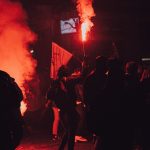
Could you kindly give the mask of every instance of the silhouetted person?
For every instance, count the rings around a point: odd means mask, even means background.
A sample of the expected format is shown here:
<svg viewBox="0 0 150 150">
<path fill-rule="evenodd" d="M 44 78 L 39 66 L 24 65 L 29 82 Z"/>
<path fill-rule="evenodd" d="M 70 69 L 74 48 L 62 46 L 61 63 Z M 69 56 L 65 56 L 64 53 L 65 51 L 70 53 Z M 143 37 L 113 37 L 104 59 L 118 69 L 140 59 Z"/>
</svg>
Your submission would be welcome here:
<svg viewBox="0 0 150 150">
<path fill-rule="evenodd" d="M 131 62 L 127 62 L 125 66 L 126 71 L 125 78 L 125 96 L 126 100 L 124 105 L 124 109 L 128 110 L 125 114 L 126 121 L 126 125 L 128 129 L 129 132 L 129 129 L 131 134 L 130 138 L 132 141 L 130 142 L 135 142 L 132 144 L 136 145 L 140 144 L 141 138 L 141 126 L 143 119 L 143 108 L 144 104 L 143 101 L 143 97 L 142 90 L 140 84 L 138 70 L 138 63 L 137 63 L 133 61 L 129 61 Z M 131 137 L 132 135 L 132 139 Z"/>
<path fill-rule="evenodd" d="M 100 150 L 101 143 L 100 138 L 102 127 L 101 129 L 102 117 L 102 112 L 101 114 L 103 107 L 101 103 L 105 100 L 104 99 L 103 90 L 105 89 L 107 78 L 106 73 L 107 69 L 107 65 L 106 64 L 107 60 L 106 58 L 102 56 L 98 56 L 96 59 L 96 67 L 87 78 L 84 83 L 84 97 L 85 103 L 88 109 L 87 116 L 87 125 L 89 129 L 92 133 L 96 135 L 96 143 L 95 148 L 96 150 Z"/>
<path fill-rule="evenodd" d="M 23 98 L 23 95 L 21 90 L 15 81 L 9 74 L 5 72 L 0 70 L 0 107 L 1 105 L 0 114 L 0 121 L 1 119 L 0 128 L 0 149 L 3 150 L 15 150 L 15 149 L 19 144 L 21 140 L 22 136 L 22 119 L 20 109 L 20 103 Z"/>
<path fill-rule="evenodd" d="M 52 81 L 50 86 L 47 92 L 47 93 L 46 97 L 47 101 L 45 105 L 46 109 L 47 108 L 51 107 L 53 112 L 53 119 L 52 132 L 52 136 L 51 140 L 54 142 L 55 142 L 59 139 L 58 128 L 59 130 L 60 116 L 60 111 L 56 104 L 55 105 L 55 101 L 54 103 L 50 98 L 52 97 L 48 94 L 51 94 L 51 90 L 52 86 L 56 86 L 54 85 L 55 83 L 55 81 Z"/>
<path fill-rule="evenodd" d="M 144 111 L 143 115 L 142 130 L 143 137 L 142 140 L 143 140 L 142 143 L 143 150 L 150 150 L 150 69 L 145 69 L 143 72 L 142 76 L 141 77 L 141 86 L 144 97 L 144 108 L 143 113 Z"/>
<path fill-rule="evenodd" d="M 129 111 L 123 109 L 124 105 L 124 100 L 125 102 L 124 95 L 124 75 L 122 62 L 118 59 L 112 59 L 108 61 L 108 62 L 107 83 L 104 90 L 103 95 L 104 93 L 104 99 L 99 99 L 101 102 L 100 110 L 102 115 L 100 115 L 101 119 L 101 127 L 100 125 L 102 132 L 101 131 L 102 145 L 102 149 L 104 150 L 108 150 L 112 149 L 117 150 L 130 150 L 129 145 L 131 146 L 129 143 L 128 138 L 129 134 L 126 130 L 126 126 L 123 124 L 126 122 L 123 114 L 127 112 L 125 111 Z"/>
<path fill-rule="evenodd" d="M 73 150 L 74 148 L 74 142 L 77 125 L 78 118 L 78 114 L 76 110 L 75 93 L 74 86 L 78 80 L 74 79 L 68 77 L 68 72 L 66 66 L 61 66 L 58 71 L 58 79 L 55 81 L 54 86 L 55 91 L 53 92 L 49 91 L 48 96 L 47 94 L 48 99 L 50 99 L 55 102 L 55 103 L 60 110 L 60 121 L 64 129 L 64 134 L 62 138 L 61 143 L 59 147 L 59 150 L 64 150 L 64 149 L 67 143 L 68 145 L 68 150 Z"/>
<path fill-rule="evenodd" d="M 75 94 L 76 105 L 76 109 L 78 113 L 79 117 L 78 124 L 76 132 L 75 141 L 85 142 L 88 140 L 83 136 L 86 136 L 87 132 L 86 123 L 86 110 L 83 97 L 83 79 L 82 81 L 77 83 L 74 88 L 75 92 L 76 96 Z M 71 74 L 72 78 L 76 78 L 80 77 L 82 73 L 81 72 L 79 68 L 76 68 L 74 72 Z M 85 69 L 84 70 L 85 72 Z"/>
</svg>

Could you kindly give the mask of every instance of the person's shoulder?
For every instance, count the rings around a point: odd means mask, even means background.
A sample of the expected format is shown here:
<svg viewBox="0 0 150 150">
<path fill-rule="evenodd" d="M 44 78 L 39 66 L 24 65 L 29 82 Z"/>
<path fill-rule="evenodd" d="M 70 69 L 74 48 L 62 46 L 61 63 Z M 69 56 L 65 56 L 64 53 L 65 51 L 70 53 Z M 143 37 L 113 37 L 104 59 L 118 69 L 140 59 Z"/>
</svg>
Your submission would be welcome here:
<svg viewBox="0 0 150 150">
<path fill-rule="evenodd" d="M 92 80 L 94 77 L 95 79 L 95 71 L 93 69 L 87 76 L 85 81 Z"/>
<path fill-rule="evenodd" d="M 79 76 L 71 76 L 67 77 L 65 81 L 67 82 L 65 83 L 70 83 L 71 84 L 81 79 L 81 77 Z"/>
</svg>

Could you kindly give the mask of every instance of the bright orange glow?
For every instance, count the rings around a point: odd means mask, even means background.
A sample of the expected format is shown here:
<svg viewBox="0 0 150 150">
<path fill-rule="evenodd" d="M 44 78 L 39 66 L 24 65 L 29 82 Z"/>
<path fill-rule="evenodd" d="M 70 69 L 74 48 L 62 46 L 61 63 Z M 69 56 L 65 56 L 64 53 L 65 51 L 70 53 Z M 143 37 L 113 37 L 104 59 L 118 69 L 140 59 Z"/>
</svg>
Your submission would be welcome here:
<svg viewBox="0 0 150 150">
<path fill-rule="evenodd" d="M 23 101 L 22 100 L 20 108 L 22 116 L 24 116 L 25 111 L 26 113 L 27 108 L 27 104 Z"/>
</svg>

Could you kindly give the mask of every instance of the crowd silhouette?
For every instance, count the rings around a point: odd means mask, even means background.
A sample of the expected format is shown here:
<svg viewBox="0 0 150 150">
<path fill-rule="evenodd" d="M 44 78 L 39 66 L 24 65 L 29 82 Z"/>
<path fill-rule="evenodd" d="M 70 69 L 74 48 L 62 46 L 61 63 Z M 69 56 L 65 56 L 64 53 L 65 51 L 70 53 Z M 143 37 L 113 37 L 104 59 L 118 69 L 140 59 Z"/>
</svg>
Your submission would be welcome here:
<svg viewBox="0 0 150 150">
<path fill-rule="evenodd" d="M 68 108 L 72 108 L 70 109 L 75 111 L 72 115 L 69 111 L 70 118 L 75 118 L 73 119 L 65 118 L 69 123 L 74 125 L 73 134 L 71 134 L 67 131 L 71 137 L 74 140 L 75 132 L 77 128 L 77 122 L 79 122 L 79 112 L 74 109 L 78 107 L 75 103 L 76 96 L 76 85 L 82 84 L 83 88 L 83 103 L 85 107 L 86 120 L 86 124 L 90 133 L 95 137 L 94 148 L 96 150 L 109 150 L 113 149 L 118 150 L 132 150 L 138 148 L 143 148 L 144 150 L 148 150 L 150 144 L 149 137 L 150 133 L 149 126 L 149 119 L 150 114 L 149 110 L 150 90 L 150 72 L 147 66 L 141 69 L 141 65 L 137 62 L 132 61 L 124 62 L 118 58 L 107 58 L 103 56 L 97 56 L 95 63 L 95 67 L 92 71 L 87 71 L 88 68 L 83 66 L 81 74 L 78 77 L 72 76 L 61 71 L 60 70 L 66 66 L 61 66 L 59 72 L 62 78 L 58 78 L 59 80 L 63 78 L 63 87 L 59 82 L 59 86 L 67 95 L 67 99 L 60 94 L 56 94 L 57 96 L 52 98 L 56 103 L 61 101 L 63 103 L 58 105 L 59 109 L 60 107 L 60 112 L 65 112 Z M 73 140 L 72 140 L 72 146 L 67 148 L 69 150 L 75 149 L 74 148 Z M 64 128 L 68 128 L 68 124 L 64 124 Z M 64 121 L 62 120 L 65 115 L 62 117 L 60 117 L 60 122 Z M 58 96 L 62 100 L 57 100 Z M 64 149 L 64 145 L 60 148 L 60 149 Z M 66 105 L 66 101 L 70 101 Z M 67 105 L 72 102 L 72 105 Z M 68 107 L 61 107 L 65 105 Z M 49 93 L 54 94 L 52 91 Z M 62 137 L 62 142 L 64 139 Z M 66 139 L 64 143 L 66 143 Z"/>
<path fill-rule="evenodd" d="M 57 131 L 58 129 L 58 124 L 61 123 L 64 133 L 61 138 L 61 142 L 58 149 L 63 150 L 67 144 L 68 150 L 73 150 L 75 142 L 75 135 L 78 134 L 78 126 L 82 121 L 82 125 L 86 123 L 87 130 L 95 137 L 94 148 L 96 150 L 133 150 L 137 148 L 141 148 L 144 150 L 150 150 L 150 125 L 149 121 L 150 115 L 150 69 L 146 66 L 141 67 L 138 62 L 132 61 L 124 62 L 118 58 L 113 58 L 109 59 L 103 56 L 97 56 L 95 62 L 95 68 L 87 72 L 87 66 L 82 66 L 82 70 L 78 75 L 70 74 L 67 67 L 63 65 L 58 69 L 58 78 L 51 83 L 53 83 L 47 91 L 47 99 L 51 105 L 59 110 L 59 119 L 57 123 Z M 0 71 L 0 100 L 1 108 L 0 112 L 1 116 L 1 123 L 0 134 L 1 138 L 0 149 L 5 150 L 14 150 L 19 144 L 22 137 L 22 119 L 20 111 L 20 103 L 23 98 L 22 91 L 11 76 L 7 73 L 3 71 Z M 82 104 L 85 116 L 81 121 L 80 111 L 77 108 L 77 104 Z M 77 94 L 77 85 L 80 85 L 80 89 Z M 82 98 L 77 95 L 82 93 Z M 82 130 L 86 129 L 81 126 Z"/>
</svg>

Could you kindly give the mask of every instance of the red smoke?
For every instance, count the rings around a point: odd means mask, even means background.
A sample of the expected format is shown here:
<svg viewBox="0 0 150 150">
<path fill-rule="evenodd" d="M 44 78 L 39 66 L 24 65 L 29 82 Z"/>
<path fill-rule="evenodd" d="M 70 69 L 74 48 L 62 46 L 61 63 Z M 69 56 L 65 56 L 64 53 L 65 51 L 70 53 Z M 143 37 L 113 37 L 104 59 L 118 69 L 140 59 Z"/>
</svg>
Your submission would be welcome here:
<svg viewBox="0 0 150 150">
<path fill-rule="evenodd" d="M 26 22 L 27 17 L 20 3 L 14 2 L 12 2 L 8 0 L 0 0 L 0 70 L 3 70 L 7 72 L 13 77 L 14 77 L 16 81 L 22 89 L 25 94 L 25 88 L 24 90 L 23 85 L 25 80 L 27 81 L 31 80 L 35 72 L 36 62 L 32 57 L 31 53 L 28 50 L 28 48 L 29 44 L 33 42 L 36 38 L 35 34 L 31 31 Z"/>
</svg>

